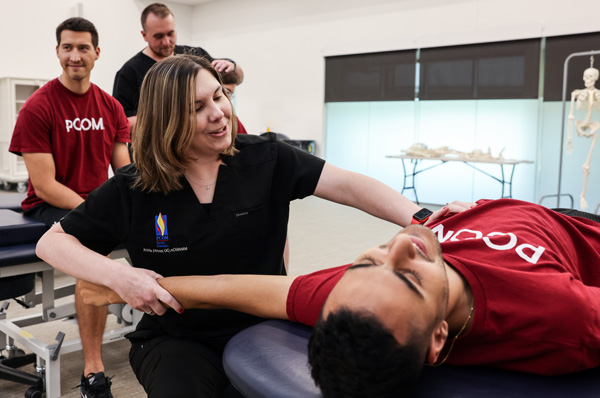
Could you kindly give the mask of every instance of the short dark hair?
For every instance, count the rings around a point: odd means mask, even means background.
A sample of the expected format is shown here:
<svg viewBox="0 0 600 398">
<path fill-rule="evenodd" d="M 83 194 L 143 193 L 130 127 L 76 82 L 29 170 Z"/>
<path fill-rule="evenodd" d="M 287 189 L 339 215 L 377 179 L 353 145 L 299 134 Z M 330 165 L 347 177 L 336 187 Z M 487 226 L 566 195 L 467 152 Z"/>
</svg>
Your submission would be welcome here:
<svg viewBox="0 0 600 398">
<path fill-rule="evenodd" d="M 141 25 L 145 32 L 146 26 L 146 21 L 149 14 L 151 13 L 161 18 L 165 18 L 169 15 L 174 15 L 167 6 L 161 3 L 152 3 L 145 8 L 142 12 L 141 17 Z"/>
<path fill-rule="evenodd" d="M 88 32 L 91 34 L 93 47 L 96 48 L 98 47 L 99 39 L 98 33 L 93 23 L 86 19 L 79 17 L 74 17 L 68 19 L 64 21 L 57 27 L 56 32 L 57 45 L 60 45 L 61 41 L 61 35 L 62 31 L 67 30 L 78 32 Z"/>
<path fill-rule="evenodd" d="M 364 312 L 354 312 L 344 307 L 329 314 L 326 320 L 319 319 L 312 332 L 308 345 L 311 376 L 326 398 L 335 397 L 377 398 L 410 396 L 415 386 L 424 364 L 427 347 L 426 339 L 416 333 L 412 333 L 406 345 L 401 345 L 390 331 L 372 314 Z"/>
<path fill-rule="evenodd" d="M 221 72 L 220 73 L 223 85 L 224 84 L 233 84 L 237 85 L 239 80 L 237 76 L 234 71 L 224 72 L 225 71 Z"/>
</svg>

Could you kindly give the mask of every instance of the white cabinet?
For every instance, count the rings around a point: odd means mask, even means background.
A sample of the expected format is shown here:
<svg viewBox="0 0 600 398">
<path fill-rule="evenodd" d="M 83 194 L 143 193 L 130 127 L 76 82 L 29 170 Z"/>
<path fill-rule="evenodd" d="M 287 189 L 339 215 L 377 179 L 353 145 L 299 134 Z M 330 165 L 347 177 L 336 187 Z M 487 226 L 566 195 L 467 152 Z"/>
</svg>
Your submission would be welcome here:
<svg viewBox="0 0 600 398">
<path fill-rule="evenodd" d="M 26 190 L 28 175 L 23 158 L 8 152 L 9 146 L 19 110 L 20 110 L 28 97 L 48 81 L 40 79 L 0 78 L 0 183 L 2 183 L 5 189 L 9 189 L 13 183 L 18 183 L 17 188 L 20 193 Z"/>
</svg>

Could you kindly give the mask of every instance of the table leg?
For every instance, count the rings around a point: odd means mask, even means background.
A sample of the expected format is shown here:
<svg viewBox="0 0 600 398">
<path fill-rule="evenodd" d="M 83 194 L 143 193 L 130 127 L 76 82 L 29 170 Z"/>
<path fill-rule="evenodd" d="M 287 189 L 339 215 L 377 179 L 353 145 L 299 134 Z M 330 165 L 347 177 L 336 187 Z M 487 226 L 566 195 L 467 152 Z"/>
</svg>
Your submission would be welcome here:
<svg viewBox="0 0 600 398">
<path fill-rule="evenodd" d="M 417 192 L 415 186 L 415 175 L 419 173 L 416 171 L 419 160 L 417 159 L 411 159 L 411 163 L 413 163 L 413 169 L 411 174 L 407 173 L 405 162 L 405 159 L 402 159 L 403 171 L 404 175 L 403 186 L 401 193 L 403 194 L 405 190 L 413 190 L 415 197 L 415 201 L 418 205 L 419 203 Z M 410 180 L 410 186 L 408 184 Z"/>
</svg>

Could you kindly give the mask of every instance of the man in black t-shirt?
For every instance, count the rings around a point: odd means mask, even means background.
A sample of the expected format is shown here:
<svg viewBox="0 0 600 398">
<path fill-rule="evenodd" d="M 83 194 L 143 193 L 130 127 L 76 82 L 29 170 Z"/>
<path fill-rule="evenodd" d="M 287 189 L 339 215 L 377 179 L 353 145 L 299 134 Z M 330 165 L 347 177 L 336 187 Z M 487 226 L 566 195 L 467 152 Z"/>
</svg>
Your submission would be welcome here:
<svg viewBox="0 0 600 398">
<path fill-rule="evenodd" d="M 176 45 L 176 33 L 173 13 L 164 4 L 154 3 L 144 9 L 141 16 L 142 29 L 141 33 L 148 45 L 123 65 L 116 75 L 113 88 L 113 96 L 123 105 L 131 130 L 135 124 L 140 90 L 143 79 L 149 69 L 158 61 L 175 54 L 189 53 L 207 58 L 218 71 L 223 73 L 234 72 L 238 79 L 238 86 L 243 81 L 244 75 L 242 68 L 230 59 L 215 59 L 203 49 L 199 47 L 180 46 Z"/>
</svg>

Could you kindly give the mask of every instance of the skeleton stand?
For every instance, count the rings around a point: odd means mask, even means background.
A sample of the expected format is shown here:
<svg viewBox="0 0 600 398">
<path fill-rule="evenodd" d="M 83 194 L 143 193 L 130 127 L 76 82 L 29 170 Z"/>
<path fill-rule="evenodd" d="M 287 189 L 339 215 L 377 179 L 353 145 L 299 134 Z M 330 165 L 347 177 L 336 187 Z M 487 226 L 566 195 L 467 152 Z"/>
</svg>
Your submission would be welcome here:
<svg viewBox="0 0 600 398">
<path fill-rule="evenodd" d="M 565 105 L 567 93 L 568 62 L 574 57 L 589 56 L 600 54 L 600 51 L 596 50 L 596 51 L 573 53 L 566 58 L 564 62 L 563 82 L 562 97 L 562 116 L 561 131 L 560 146 L 559 165 L 558 188 L 557 194 L 553 195 L 545 195 L 540 198 L 540 203 L 546 198 L 555 196 L 557 199 L 557 207 L 560 207 L 560 197 L 565 196 L 569 197 L 571 201 L 571 208 L 573 208 L 573 197 L 569 194 L 561 194 L 562 172 L 564 137 L 564 130 L 566 117 L 565 116 Z M 595 143 L 596 138 L 594 138 L 592 144 L 592 150 Z M 585 191 L 581 193 L 585 196 Z"/>
</svg>

